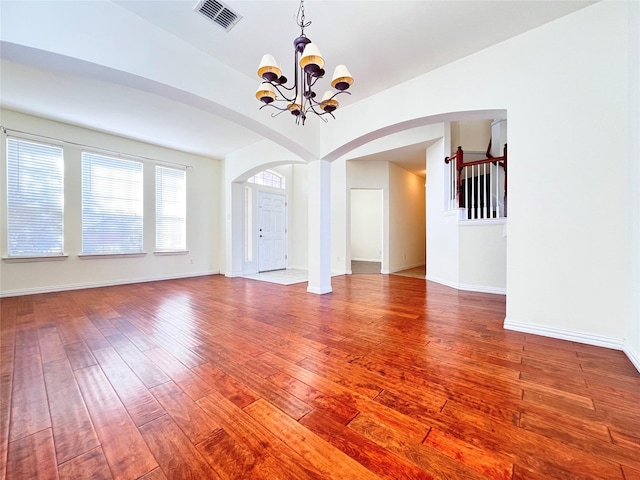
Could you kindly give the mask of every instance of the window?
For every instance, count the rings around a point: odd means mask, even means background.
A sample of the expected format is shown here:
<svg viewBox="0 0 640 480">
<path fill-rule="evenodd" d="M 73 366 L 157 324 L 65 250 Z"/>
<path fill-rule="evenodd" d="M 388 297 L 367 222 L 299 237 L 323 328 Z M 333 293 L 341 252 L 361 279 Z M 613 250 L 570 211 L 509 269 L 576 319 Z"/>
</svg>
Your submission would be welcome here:
<svg viewBox="0 0 640 480">
<path fill-rule="evenodd" d="M 114 158 L 83 152 L 82 157 L 82 254 L 120 254 L 143 253 L 143 167 L 141 162 Z"/>
<path fill-rule="evenodd" d="M 7 202 L 7 252 L 9 257 L 50 256 L 63 255 L 64 226 L 63 221 L 63 151 L 60 147 L 11 138 L 7 138 L 7 165 L 8 169 Z"/>
<path fill-rule="evenodd" d="M 270 186 L 276 188 L 285 189 L 285 181 L 284 177 L 276 173 L 269 170 L 266 170 L 259 173 L 248 179 L 248 182 L 260 185 Z"/>
<path fill-rule="evenodd" d="M 244 262 L 249 262 L 253 260 L 253 210 L 252 189 L 249 187 L 245 187 L 244 206 Z"/>
<path fill-rule="evenodd" d="M 186 172 L 182 170 L 160 166 L 156 166 L 156 251 L 173 251 L 186 250 Z"/>
</svg>

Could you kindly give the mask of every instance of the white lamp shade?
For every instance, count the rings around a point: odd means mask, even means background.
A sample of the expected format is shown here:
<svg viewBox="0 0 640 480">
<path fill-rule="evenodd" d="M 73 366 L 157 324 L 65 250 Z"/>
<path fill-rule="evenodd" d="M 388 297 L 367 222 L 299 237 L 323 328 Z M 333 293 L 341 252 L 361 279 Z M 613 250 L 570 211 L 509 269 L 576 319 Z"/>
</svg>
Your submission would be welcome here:
<svg viewBox="0 0 640 480">
<path fill-rule="evenodd" d="M 281 70 L 278 66 L 273 56 L 269 54 L 265 54 L 262 58 L 257 73 L 259 77 L 264 78 L 264 73 L 275 75 L 275 78 L 279 78 L 282 74 Z"/>
<path fill-rule="evenodd" d="M 320 103 L 323 105 L 327 104 L 335 106 L 337 108 L 339 105 L 338 101 L 334 98 L 331 98 L 337 93 L 335 93 L 331 91 L 326 91 L 324 94 Z"/>
<path fill-rule="evenodd" d="M 294 103 L 290 103 L 287 107 L 290 112 L 303 110 L 302 109 L 302 101 L 300 96 L 298 95 L 295 100 Z"/>
<path fill-rule="evenodd" d="M 320 51 L 318 47 L 313 43 L 308 43 L 305 47 L 301 58 L 299 62 L 301 68 L 304 68 L 308 65 L 317 65 L 318 69 L 322 69 L 324 66 L 324 60 Z"/>
<path fill-rule="evenodd" d="M 271 101 L 275 100 L 277 95 L 272 85 L 266 82 L 262 82 L 258 87 L 256 91 L 256 98 L 261 101 L 266 101 L 262 99 L 268 98 L 272 99 Z M 264 103 L 271 102 L 268 101 Z"/>
<path fill-rule="evenodd" d="M 338 101 L 332 97 L 337 94 L 331 91 L 326 91 L 324 94 L 320 103 L 320 108 L 329 113 L 332 112 L 339 107 Z"/>
<path fill-rule="evenodd" d="M 352 84 L 354 80 L 349 71 L 345 65 L 339 65 L 335 68 L 331 86 L 340 90 L 345 90 Z"/>
</svg>

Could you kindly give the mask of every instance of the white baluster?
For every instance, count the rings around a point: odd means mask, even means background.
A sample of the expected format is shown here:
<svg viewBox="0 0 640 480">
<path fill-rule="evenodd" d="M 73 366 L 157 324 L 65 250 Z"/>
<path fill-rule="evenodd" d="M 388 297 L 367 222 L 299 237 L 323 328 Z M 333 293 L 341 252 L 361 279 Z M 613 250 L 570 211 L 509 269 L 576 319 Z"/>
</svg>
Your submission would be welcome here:
<svg viewBox="0 0 640 480">
<path fill-rule="evenodd" d="M 471 215 L 472 219 L 477 219 L 476 200 L 475 172 L 474 165 L 472 165 L 471 168 L 471 200 L 470 204 L 471 208 Z"/>
<path fill-rule="evenodd" d="M 497 212 L 497 216 L 502 218 L 503 214 L 500 209 L 501 201 L 500 180 L 500 168 L 498 164 L 497 163 L 495 167 L 496 175 L 496 196 Z"/>
<path fill-rule="evenodd" d="M 484 199 L 483 212 L 483 218 L 487 219 L 488 217 L 488 204 L 489 200 L 487 197 L 487 187 L 486 189 L 487 183 L 487 165 L 485 162 L 483 165 L 483 174 L 482 191 Z"/>
</svg>

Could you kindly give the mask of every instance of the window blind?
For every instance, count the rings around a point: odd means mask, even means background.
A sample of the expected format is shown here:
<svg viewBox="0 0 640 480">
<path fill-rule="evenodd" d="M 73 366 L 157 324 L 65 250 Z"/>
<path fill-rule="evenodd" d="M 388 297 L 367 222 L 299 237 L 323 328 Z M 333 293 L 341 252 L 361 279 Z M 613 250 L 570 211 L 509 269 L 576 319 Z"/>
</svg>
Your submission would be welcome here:
<svg viewBox="0 0 640 480">
<path fill-rule="evenodd" d="M 91 153 L 82 152 L 82 254 L 120 254 L 141 253 L 143 249 L 143 167 L 141 162 L 114 158 Z"/>
<path fill-rule="evenodd" d="M 173 251 L 186 250 L 186 172 L 182 170 L 160 166 L 156 166 L 156 251 Z"/>
<path fill-rule="evenodd" d="M 64 229 L 63 216 L 63 151 L 60 147 L 12 138 L 7 138 L 7 167 L 8 171 L 7 198 L 7 252 L 9 257 L 50 256 L 63 254 Z"/>
</svg>

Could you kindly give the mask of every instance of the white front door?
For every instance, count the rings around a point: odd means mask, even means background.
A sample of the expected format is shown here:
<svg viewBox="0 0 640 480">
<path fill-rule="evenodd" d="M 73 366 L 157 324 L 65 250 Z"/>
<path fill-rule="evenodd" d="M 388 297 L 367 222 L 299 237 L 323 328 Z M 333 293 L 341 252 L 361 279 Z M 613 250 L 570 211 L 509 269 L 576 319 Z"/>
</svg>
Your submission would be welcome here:
<svg viewBox="0 0 640 480">
<path fill-rule="evenodd" d="M 259 256 L 258 261 L 258 271 L 262 272 L 274 270 L 286 269 L 287 234 L 286 223 L 287 219 L 286 210 L 286 196 L 281 194 L 262 191 L 258 191 L 258 252 Z"/>
</svg>

